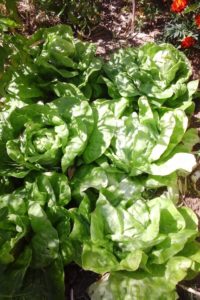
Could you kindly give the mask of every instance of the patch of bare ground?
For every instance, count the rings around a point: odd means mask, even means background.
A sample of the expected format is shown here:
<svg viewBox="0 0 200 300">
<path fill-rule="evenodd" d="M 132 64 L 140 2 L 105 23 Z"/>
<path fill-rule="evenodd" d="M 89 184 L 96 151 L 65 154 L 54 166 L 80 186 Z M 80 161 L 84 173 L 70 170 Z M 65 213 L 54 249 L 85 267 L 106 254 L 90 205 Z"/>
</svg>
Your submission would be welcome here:
<svg viewBox="0 0 200 300">
<path fill-rule="evenodd" d="M 153 42 L 160 32 L 156 25 L 154 28 L 151 23 L 151 31 L 148 26 L 147 32 L 133 31 L 132 22 L 132 13 L 131 6 L 127 6 L 127 0 L 126 2 L 119 0 L 112 1 L 103 1 L 102 4 L 101 20 L 99 24 L 92 30 L 89 39 L 94 42 L 97 46 L 97 54 L 105 57 L 112 52 L 119 48 L 133 45 L 134 46 L 138 46 L 143 44 L 147 42 Z M 143 19 L 142 13 L 138 12 L 136 17 Z"/>
<path fill-rule="evenodd" d="M 179 300 L 199 300 L 200 298 L 200 276 L 198 276 L 194 279 L 189 281 L 183 281 L 177 286 L 177 290 L 179 295 Z"/>
<path fill-rule="evenodd" d="M 194 48 L 196 49 L 191 49 L 190 53 L 188 54 L 188 58 L 189 58 L 192 64 L 193 70 L 193 79 L 200 79 L 200 49 Z"/>
<path fill-rule="evenodd" d="M 20 17 L 22 21 L 22 25 L 21 30 L 23 34 L 28 35 L 32 34 L 33 33 L 38 29 L 42 27 L 48 27 L 53 26 L 61 22 L 60 21 L 60 20 L 58 16 L 57 16 L 53 13 L 48 13 L 48 14 L 44 11 L 40 9 L 39 10 L 33 1 L 22 0 L 18 2 L 18 12 Z"/>
<path fill-rule="evenodd" d="M 184 202 L 186 206 L 190 207 L 193 211 L 195 211 L 199 218 L 200 218 L 200 199 L 198 197 L 194 197 L 195 196 L 191 197 L 187 197 Z"/>
<path fill-rule="evenodd" d="M 100 275 L 90 271 L 86 271 L 82 269 L 77 265 L 73 263 L 72 263 L 65 267 L 66 289 L 66 299 L 75 300 L 90 300 L 89 296 L 87 294 L 87 290 L 90 285 L 94 282 L 100 279 Z"/>
</svg>

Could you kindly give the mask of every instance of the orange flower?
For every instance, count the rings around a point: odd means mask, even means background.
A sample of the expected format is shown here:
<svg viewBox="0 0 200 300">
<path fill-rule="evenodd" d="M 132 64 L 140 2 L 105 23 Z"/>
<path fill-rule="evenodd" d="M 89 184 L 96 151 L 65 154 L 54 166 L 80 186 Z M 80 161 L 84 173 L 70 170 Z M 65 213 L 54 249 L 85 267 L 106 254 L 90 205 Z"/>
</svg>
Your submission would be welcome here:
<svg viewBox="0 0 200 300">
<path fill-rule="evenodd" d="M 198 28 L 200 28 L 200 15 L 197 15 L 195 18 L 195 22 Z"/>
<path fill-rule="evenodd" d="M 185 49 L 188 48 L 189 48 L 195 45 L 196 43 L 196 39 L 192 37 L 188 36 L 189 37 L 185 37 L 182 41 L 181 43 L 181 47 Z"/>
<path fill-rule="evenodd" d="M 172 12 L 179 13 L 183 11 L 187 5 L 188 4 L 188 0 L 173 0 L 173 3 L 171 5 L 171 10 Z"/>
</svg>

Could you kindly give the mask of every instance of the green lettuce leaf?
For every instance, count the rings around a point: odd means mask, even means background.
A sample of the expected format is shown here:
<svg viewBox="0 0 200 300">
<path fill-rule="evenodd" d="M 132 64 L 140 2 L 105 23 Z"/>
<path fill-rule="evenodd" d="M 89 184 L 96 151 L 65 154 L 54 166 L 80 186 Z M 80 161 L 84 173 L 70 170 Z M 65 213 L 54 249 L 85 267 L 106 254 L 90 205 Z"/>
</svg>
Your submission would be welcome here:
<svg viewBox="0 0 200 300">
<path fill-rule="evenodd" d="M 166 300 L 175 300 L 179 298 L 175 290 L 176 285 L 179 281 L 183 279 L 187 270 L 191 267 L 191 261 L 182 257 L 178 257 L 167 264 L 165 268 L 159 268 L 152 273 L 154 274 L 150 274 L 146 272 L 114 272 L 100 281 L 90 286 L 89 291 L 89 295 L 92 300 L 97 300 L 106 299 L 110 300 L 119 299 L 129 300 L 130 299 L 141 300 L 145 300 L 151 295 L 152 299 L 159 300 L 161 299 Z"/>
<path fill-rule="evenodd" d="M 95 190 L 98 192 L 103 191 L 111 197 L 116 201 L 120 201 L 122 198 L 128 200 L 134 197 L 136 198 L 144 191 L 144 187 L 145 181 L 143 178 L 131 178 L 129 177 L 121 171 L 109 165 L 104 167 L 98 166 L 92 164 L 90 165 L 85 165 L 77 169 L 71 182 L 72 195 L 75 199 L 80 201 L 84 196 L 86 192 L 90 193 L 91 189 Z"/>
</svg>

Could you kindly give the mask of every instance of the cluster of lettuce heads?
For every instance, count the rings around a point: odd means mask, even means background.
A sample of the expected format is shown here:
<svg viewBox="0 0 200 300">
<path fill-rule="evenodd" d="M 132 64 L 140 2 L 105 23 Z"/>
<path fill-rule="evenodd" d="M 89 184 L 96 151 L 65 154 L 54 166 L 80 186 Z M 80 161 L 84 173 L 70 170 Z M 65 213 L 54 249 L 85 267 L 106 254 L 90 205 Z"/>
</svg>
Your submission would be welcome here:
<svg viewBox="0 0 200 300">
<path fill-rule="evenodd" d="M 0 172 L 0 299 L 40 300 L 45 299 L 60 300 L 65 299 L 65 282 L 64 267 L 73 261 L 83 268 L 104 275 L 101 280 L 89 287 L 90 299 L 119 300 L 145 300 L 149 298 L 167 300 L 177 299 L 175 288 L 179 280 L 193 278 L 200 270 L 200 247 L 196 239 L 198 235 L 198 221 L 196 215 L 188 208 L 176 204 L 178 200 L 177 181 L 178 175 L 185 176 L 195 165 L 196 161 L 191 149 L 198 139 L 196 129 L 188 129 L 188 119 L 194 108 L 192 98 L 197 89 L 198 81 L 190 81 L 191 67 L 185 56 L 169 44 L 158 45 L 151 43 L 139 48 L 120 49 L 106 62 L 96 57 L 94 45 L 75 39 L 69 26 L 58 26 L 40 30 L 29 39 L 18 37 L 19 49 L 15 49 L 7 62 L 6 71 L 1 74 L 0 91 L 2 97 L 0 119 L 0 147 L 1 151 Z"/>
</svg>

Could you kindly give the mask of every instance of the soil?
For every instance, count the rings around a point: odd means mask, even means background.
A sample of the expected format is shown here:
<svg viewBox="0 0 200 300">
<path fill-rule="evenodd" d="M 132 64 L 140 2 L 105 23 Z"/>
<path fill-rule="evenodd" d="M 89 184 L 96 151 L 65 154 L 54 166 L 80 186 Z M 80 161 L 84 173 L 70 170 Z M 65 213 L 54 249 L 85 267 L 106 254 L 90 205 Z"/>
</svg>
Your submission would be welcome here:
<svg viewBox="0 0 200 300">
<path fill-rule="evenodd" d="M 93 282 L 97 281 L 100 277 L 99 275 L 94 273 L 90 271 L 85 271 L 75 264 L 69 264 L 65 269 L 66 290 L 66 299 L 69 300 L 88 300 L 90 299 L 88 295 L 87 294 L 87 289 Z"/>
<path fill-rule="evenodd" d="M 138 46 L 143 44 L 147 42 L 153 42 L 159 34 L 161 24 L 157 18 L 153 25 L 152 21 L 149 27 L 144 21 L 143 25 L 146 31 L 141 31 L 133 30 L 132 21 L 132 10 L 131 5 L 127 6 L 127 0 L 126 3 L 120 0 L 115 0 L 113 1 L 103 1 L 102 6 L 102 11 L 103 11 L 100 24 L 93 30 L 89 39 L 97 44 L 97 54 L 104 56 L 108 56 L 108 54 L 119 48 L 129 46 Z"/>
<path fill-rule="evenodd" d="M 200 49 L 193 49 L 192 51 L 192 48 L 188 55 L 188 57 L 190 60 L 192 64 L 193 72 L 193 79 L 199 79 L 200 77 Z"/>
</svg>

